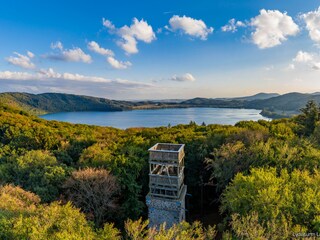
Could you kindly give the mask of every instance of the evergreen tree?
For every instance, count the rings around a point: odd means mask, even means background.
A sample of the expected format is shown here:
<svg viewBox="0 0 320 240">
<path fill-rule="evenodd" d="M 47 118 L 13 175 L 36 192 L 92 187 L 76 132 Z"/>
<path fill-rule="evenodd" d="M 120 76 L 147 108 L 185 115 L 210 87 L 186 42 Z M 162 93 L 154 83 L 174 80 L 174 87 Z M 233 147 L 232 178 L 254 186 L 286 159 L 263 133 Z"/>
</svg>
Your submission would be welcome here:
<svg viewBox="0 0 320 240">
<path fill-rule="evenodd" d="M 302 114 L 299 115 L 297 119 L 299 124 L 301 124 L 302 125 L 301 134 L 306 136 L 310 136 L 314 131 L 317 121 L 319 121 L 319 108 L 317 104 L 314 100 L 309 100 L 311 101 L 308 101 L 305 107 L 301 109 L 300 110 Z"/>
</svg>

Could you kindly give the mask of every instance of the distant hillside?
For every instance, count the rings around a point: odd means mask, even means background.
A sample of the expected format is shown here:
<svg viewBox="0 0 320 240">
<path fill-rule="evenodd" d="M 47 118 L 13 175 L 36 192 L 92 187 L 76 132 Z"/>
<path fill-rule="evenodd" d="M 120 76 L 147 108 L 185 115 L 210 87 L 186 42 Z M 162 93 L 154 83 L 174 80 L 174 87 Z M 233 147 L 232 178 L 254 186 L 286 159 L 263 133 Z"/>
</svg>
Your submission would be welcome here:
<svg viewBox="0 0 320 240">
<path fill-rule="evenodd" d="M 130 109 L 137 104 L 131 102 L 110 100 L 108 99 L 74 95 L 69 94 L 51 93 L 38 94 L 20 93 L 0 93 L 0 102 L 9 106 L 22 109 L 35 114 L 39 114 L 51 112 L 59 112 L 82 111 L 119 111 L 127 109 Z"/>
<path fill-rule="evenodd" d="M 303 107 L 304 107 L 309 100 L 314 100 L 319 103 L 320 103 L 320 94 L 317 95 L 313 94 L 293 93 L 290 93 L 282 95 L 279 96 L 264 100 L 255 100 L 246 102 L 245 107 L 250 108 L 264 109 L 266 108 L 270 110 L 290 111 L 294 111 L 297 112 Z"/>
<path fill-rule="evenodd" d="M 291 93 L 280 95 L 273 93 L 259 93 L 255 95 L 246 97 L 236 98 L 217 99 L 211 98 L 196 98 L 179 102 L 147 101 L 134 102 L 132 101 L 121 101 L 85 96 L 56 93 L 33 94 L 25 93 L 0 93 L 0 101 L 1 105 L 6 105 L 14 108 L 18 110 L 23 110 L 32 114 L 39 114 L 59 112 L 84 111 L 116 111 L 140 109 L 173 108 L 204 107 L 227 108 L 240 108 L 259 109 L 263 110 L 262 115 L 273 118 L 287 117 L 298 113 L 301 108 L 305 106 L 308 101 L 313 99 L 320 104 L 320 93 L 307 94 L 299 93 Z"/>
<path fill-rule="evenodd" d="M 237 100 L 245 100 L 249 101 L 254 100 L 263 100 L 268 99 L 279 96 L 281 95 L 277 93 L 259 93 L 251 96 L 250 96 L 234 98 L 232 99 Z"/>
<path fill-rule="evenodd" d="M 182 106 L 197 107 L 203 107 L 230 108 L 243 108 L 244 106 L 244 101 L 229 99 L 222 99 L 202 98 L 195 98 L 189 100 L 183 101 L 180 103 Z"/>
<path fill-rule="evenodd" d="M 299 113 L 299 110 L 306 105 L 309 100 L 314 100 L 318 103 L 320 103 L 320 94 L 312 93 L 314 94 L 292 93 L 281 95 L 269 98 L 267 97 L 273 95 L 259 94 L 250 97 L 246 97 L 233 99 L 222 99 L 200 98 L 196 98 L 181 102 L 181 106 L 196 107 L 201 107 L 234 108 L 241 108 L 258 109 L 265 110 L 261 113 L 265 116 L 273 118 L 287 117 Z"/>
<path fill-rule="evenodd" d="M 250 96 L 239 97 L 227 98 L 213 98 L 216 100 L 245 100 L 249 101 L 254 100 L 259 100 L 268 99 L 274 97 L 280 96 L 280 94 L 276 93 L 262 93 L 264 92 L 260 93 Z"/>
</svg>

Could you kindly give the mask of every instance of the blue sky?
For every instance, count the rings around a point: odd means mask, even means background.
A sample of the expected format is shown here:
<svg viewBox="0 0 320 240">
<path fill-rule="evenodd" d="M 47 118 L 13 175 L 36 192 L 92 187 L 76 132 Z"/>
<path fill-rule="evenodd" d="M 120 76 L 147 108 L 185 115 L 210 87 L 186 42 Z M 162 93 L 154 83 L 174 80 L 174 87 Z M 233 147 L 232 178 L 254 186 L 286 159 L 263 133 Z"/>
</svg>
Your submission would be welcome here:
<svg viewBox="0 0 320 240">
<path fill-rule="evenodd" d="M 313 92 L 320 91 L 319 75 L 320 71 L 320 5 L 318 1 L 286 0 L 281 1 L 271 0 L 240 0 L 162 1 L 52 1 L 24 1 L 5 1 L 0 7 L 0 91 L 19 91 L 35 93 L 50 92 L 61 92 L 97 96 L 115 99 L 152 99 L 243 96 L 263 92 L 274 92 L 283 93 L 295 91 L 304 92 Z"/>
</svg>

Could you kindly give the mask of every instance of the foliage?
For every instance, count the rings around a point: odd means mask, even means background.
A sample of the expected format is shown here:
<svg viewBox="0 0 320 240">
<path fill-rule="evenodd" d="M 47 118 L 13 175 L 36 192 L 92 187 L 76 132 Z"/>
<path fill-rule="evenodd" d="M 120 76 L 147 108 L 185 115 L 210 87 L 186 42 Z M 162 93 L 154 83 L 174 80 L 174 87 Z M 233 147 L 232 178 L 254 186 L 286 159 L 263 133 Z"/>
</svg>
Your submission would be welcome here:
<svg viewBox="0 0 320 240">
<path fill-rule="evenodd" d="M 282 219 L 291 219 L 293 227 L 301 226 L 302 228 L 310 230 L 319 230 L 317 225 L 320 212 L 320 193 L 319 189 L 320 179 L 320 174 L 316 169 L 313 175 L 306 171 L 294 170 L 291 174 L 286 170 L 282 170 L 279 175 L 275 168 L 257 169 L 253 168 L 248 176 L 244 176 L 242 173 L 238 173 L 222 195 L 222 202 L 221 211 L 230 214 L 238 214 L 242 217 L 254 212 L 258 214 L 260 224 L 273 222 L 278 227 L 283 225 Z"/>
<path fill-rule="evenodd" d="M 92 229 L 85 219 L 85 217 L 79 210 L 72 207 L 70 203 L 64 204 L 66 205 L 61 205 L 57 202 L 53 202 L 48 206 L 41 206 L 38 210 L 36 214 L 29 217 L 20 217 L 15 223 L 13 227 L 13 231 L 15 235 L 20 237 L 20 239 L 68 239 L 72 240 L 81 239 L 94 239 L 94 233 Z"/>
<path fill-rule="evenodd" d="M 125 225 L 125 229 L 128 239 L 133 240 L 147 240 L 151 239 L 156 240 L 168 240 L 172 239 L 179 240 L 187 240 L 191 239 L 198 240 L 204 240 L 208 239 L 209 240 L 214 239 L 217 233 L 214 227 L 209 226 L 207 229 L 203 228 L 202 224 L 196 221 L 191 224 L 186 222 L 182 222 L 176 225 L 174 225 L 168 228 L 165 224 L 161 225 L 158 229 L 154 227 L 148 228 L 149 221 L 144 221 L 140 218 L 139 220 L 135 221 L 130 220 L 126 221 Z"/>
<path fill-rule="evenodd" d="M 300 134 L 307 136 L 309 136 L 314 132 L 317 122 L 319 121 L 320 113 L 319 107 L 315 101 L 311 100 L 309 101 L 308 101 L 305 107 L 300 109 L 301 113 L 303 113 L 298 116 L 297 115 L 296 121 L 301 125 Z"/>
<path fill-rule="evenodd" d="M 107 99 L 84 96 L 80 96 L 68 94 L 54 93 L 35 94 L 23 93 L 1 93 L 0 98 L 1 102 L 13 107 L 21 108 L 32 113 L 37 114 L 43 114 L 49 112 L 55 112 L 78 111 L 118 111 L 124 109 L 129 108 L 135 105 L 135 104 L 131 102 L 111 100 Z"/>
<path fill-rule="evenodd" d="M 40 196 L 42 200 L 46 202 L 55 199 L 58 195 L 61 187 L 68 173 L 68 169 L 63 165 L 59 165 L 55 157 L 47 151 L 37 150 L 32 150 L 27 152 L 23 155 L 18 157 L 12 156 L 4 158 L 0 170 L 0 176 L 2 176 L 2 181 L 8 183 L 12 183 L 16 185 L 19 185 L 28 190 L 30 190 Z"/>
<path fill-rule="evenodd" d="M 113 223 L 106 223 L 102 229 L 98 229 L 97 232 L 96 239 L 99 240 L 122 240 L 121 233 L 117 228 L 115 228 Z"/>
<path fill-rule="evenodd" d="M 3 239 L 82 239 L 93 239 L 94 233 L 85 219 L 84 215 L 68 203 L 64 205 L 54 202 L 49 205 L 40 205 L 40 198 L 33 193 L 25 191 L 19 187 L 14 187 L 10 185 L 0 187 L 0 238 Z"/>
<path fill-rule="evenodd" d="M 58 202 L 54 202 L 48 205 L 39 204 L 40 200 L 37 196 L 18 187 L 8 186 L 0 187 L 0 198 L 1 202 L 0 213 L 0 238 L 13 240 L 24 239 L 36 240 L 40 239 L 57 240 L 61 239 L 110 240 L 119 240 L 124 238 L 140 240 L 147 239 L 169 240 L 170 239 L 213 239 L 217 233 L 214 227 L 203 228 L 199 221 L 191 224 L 184 222 L 166 229 L 165 223 L 158 228 L 148 228 L 148 221 L 144 221 L 140 218 L 138 221 L 127 220 L 125 224 L 125 234 L 123 234 L 111 223 L 104 224 L 103 228 L 94 229 L 92 225 L 88 222 L 83 214 L 69 202 L 63 205 Z M 4 201 L 9 197 L 16 199 L 21 205 L 14 207 L 10 205 L 13 201 Z M 23 206 L 33 211 L 28 211 L 21 212 Z M 4 211 L 12 213 L 4 215 Z"/>
<path fill-rule="evenodd" d="M 282 169 L 286 169 L 290 171 L 296 169 L 313 171 L 313 169 L 320 167 L 320 152 L 308 139 L 299 139 L 293 135 L 292 131 L 282 126 L 282 123 L 270 125 L 268 135 L 265 130 L 261 131 L 253 130 L 245 130 L 230 136 L 226 143 L 219 148 L 216 148 L 206 160 L 207 168 L 211 170 L 211 178 L 215 183 L 218 191 L 222 191 L 234 176 L 239 172 L 248 173 L 250 167 L 262 167 L 267 166 L 276 167 L 279 171 Z"/>
<path fill-rule="evenodd" d="M 256 212 L 252 212 L 247 215 L 241 216 L 238 214 L 233 214 L 232 219 L 230 223 L 232 231 L 232 235 L 237 239 L 253 239 L 251 240 L 259 239 L 263 240 L 272 239 L 289 239 L 296 234 L 300 234 L 307 233 L 307 229 L 302 227 L 298 225 L 292 226 L 292 222 L 290 218 L 286 219 L 283 215 L 280 220 L 274 220 L 266 222 L 259 220 L 259 216 Z"/>
<path fill-rule="evenodd" d="M 15 187 L 11 185 L 6 185 L 1 187 L 0 188 L 0 210 L 1 214 L 8 213 L 16 213 L 16 214 L 33 212 L 38 204 L 40 203 L 40 198 L 36 195 L 30 192 L 26 191 L 19 187 Z"/>
<path fill-rule="evenodd" d="M 116 196 L 120 190 L 116 178 L 112 175 L 107 170 L 101 169 L 96 169 L 88 168 L 82 170 L 74 171 L 70 177 L 64 184 L 65 193 L 68 198 L 72 202 L 85 213 L 86 213 L 88 217 L 92 215 L 92 219 L 97 226 L 101 226 L 105 221 L 112 219 L 112 215 L 114 214 L 118 207 L 116 201 Z"/>
<path fill-rule="evenodd" d="M 26 113 L 17 108 L 0 105 L 0 184 L 4 185 L 0 190 L 0 239 L 30 239 L 44 236 L 50 239 L 59 239 L 60 235 L 72 240 L 73 232 L 80 240 L 85 233 L 90 239 L 118 239 L 122 237 L 144 239 L 151 236 L 155 239 L 167 239 L 177 234 L 181 238 L 210 239 L 208 233 L 215 230 L 205 229 L 197 223 L 183 223 L 172 228 L 147 230 L 145 221 L 138 220 L 141 216 L 146 217 L 145 197 L 148 192 L 148 148 L 158 142 L 185 143 L 185 182 L 188 186 L 188 192 L 192 195 L 188 209 L 191 214 L 200 210 L 202 202 L 208 211 L 212 211 L 212 202 L 222 207 L 224 228 L 223 239 L 241 239 L 276 238 L 277 228 L 284 237 L 293 232 L 320 231 L 319 196 L 320 123 L 317 119 L 315 105 L 308 105 L 303 113 L 296 118 L 267 121 L 241 121 L 234 126 L 220 125 L 191 124 L 156 128 L 134 128 L 125 130 L 44 120 Z M 69 198 L 76 206 L 80 207 L 82 212 L 69 204 L 63 205 L 54 201 L 61 200 L 64 204 Z M 126 236 L 118 230 L 123 228 L 123 221 L 128 218 L 133 220 L 126 222 Z M 105 185 L 97 172 L 104 173 L 107 180 Z M 115 188 L 109 188 L 114 180 L 116 183 Z M 95 210 L 88 207 L 94 201 Z M 62 226 L 70 221 L 70 228 Z M 41 229 L 31 224 L 34 220 Z M 82 200 L 90 194 L 87 201 Z M 70 230 L 70 236 L 65 235 Z"/>
</svg>

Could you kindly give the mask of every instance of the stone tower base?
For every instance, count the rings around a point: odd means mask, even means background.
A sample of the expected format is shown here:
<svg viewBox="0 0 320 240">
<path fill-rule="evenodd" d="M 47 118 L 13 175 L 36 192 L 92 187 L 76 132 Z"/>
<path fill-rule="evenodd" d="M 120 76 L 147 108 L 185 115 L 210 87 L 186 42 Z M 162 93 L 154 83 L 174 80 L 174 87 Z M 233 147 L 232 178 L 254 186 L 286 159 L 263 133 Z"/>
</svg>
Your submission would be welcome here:
<svg viewBox="0 0 320 240">
<path fill-rule="evenodd" d="M 167 199 L 154 197 L 149 193 L 146 197 L 146 203 L 148 207 L 149 227 L 158 227 L 165 222 L 167 228 L 171 227 L 173 224 L 177 224 L 180 222 L 185 220 L 185 198 L 187 190 L 186 184 L 184 185 L 180 195 L 179 199 Z"/>
</svg>

